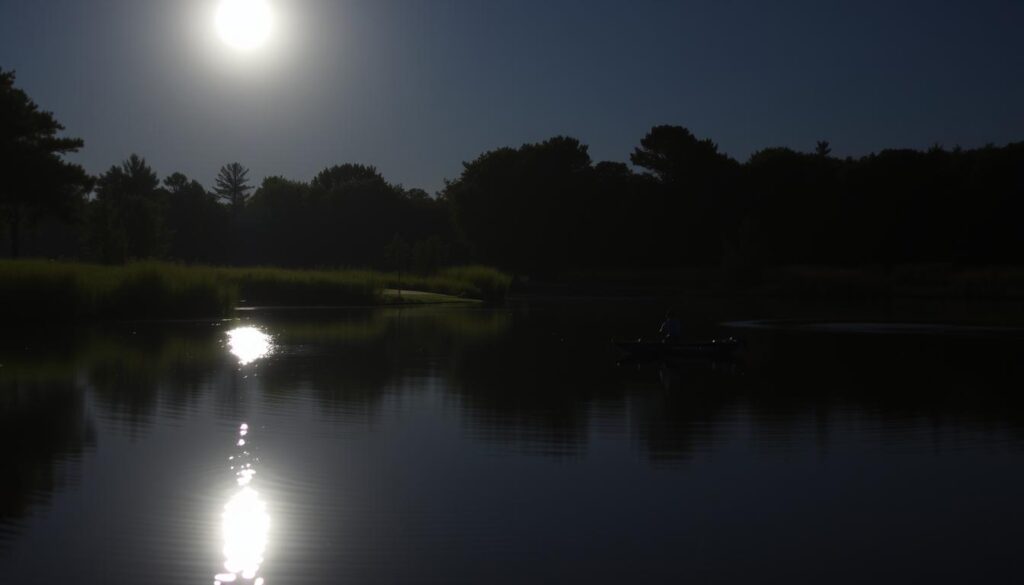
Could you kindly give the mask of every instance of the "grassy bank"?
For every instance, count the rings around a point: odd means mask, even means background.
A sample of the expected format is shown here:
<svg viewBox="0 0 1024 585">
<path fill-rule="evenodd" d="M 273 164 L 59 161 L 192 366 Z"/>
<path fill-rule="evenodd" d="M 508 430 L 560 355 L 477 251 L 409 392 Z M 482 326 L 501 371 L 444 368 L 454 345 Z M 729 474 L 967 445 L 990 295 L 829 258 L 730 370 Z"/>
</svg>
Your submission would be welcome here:
<svg viewBox="0 0 1024 585">
<path fill-rule="evenodd" d="M 221 280 L 238 291 L 240 304 L 248 306 L 312 306 L 377 304 L 384 281 L 374 272 L 345 270 L 333 271 L 293 270 L 263 267 L 249 268 L 222 268 L 194 267 L 195 270 L 209 270 L 218 275 Z"/>
<path fill-rule="evenodd" d="M 7 320 L 30 321 L 82 320 L 96 318 L 186 318 L 198 316 L 225 316 L 233 309 L 238 297 L 237 287 L 218 275 L 215 270 L 190 268 L 171 264 L 141 263 L 118 267 L 39 261 L 2 261 L 0 265 L 0 317 Z"/>
<path fill-rule="evenodd" d="M 510 277 L 487 267 L 469 267 L 448 269 L 432 276 L 412 276 L 361 270 L 290 270 L 274 268 L 243 268 L 192 266 L 153 262 L 134 263 L 123 266 L 107 266 L 73 263 L 22 260 L 0 262 L 0 319 L 23 321 L 45 321 L 103 319 L 178 319 L 229 316 L 237 305 L 260 306 L 364 305 L 396 302 L 382 293 L 387 288 L 399 288 L 469 298 L 492 300 L 503 298 L 511 281 Z"/>
<path fill-rule="evenodd" d="M 421 276 L 404 274 L 400 275 L 389 273 L 376 273 L 383 281 L 386 288 L 432 292 L 461 297 L 492 301 L 504 299 L 512 283 L 512 277 L 496 269 L 484 266 L 462 266 L 446 268 L 431 276 Z"/>
</svg>

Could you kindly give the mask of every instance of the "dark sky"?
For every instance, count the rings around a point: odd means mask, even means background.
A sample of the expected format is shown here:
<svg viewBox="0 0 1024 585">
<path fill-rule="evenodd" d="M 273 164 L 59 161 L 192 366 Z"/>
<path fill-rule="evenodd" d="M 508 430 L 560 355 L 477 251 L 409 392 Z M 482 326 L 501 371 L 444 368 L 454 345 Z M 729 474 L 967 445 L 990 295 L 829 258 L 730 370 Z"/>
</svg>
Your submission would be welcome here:
<svg viewBox="0 0 1024 585">
<path fill-rule="evenodd" d="M 18 69 L 18 83 L 87 144 L 75 159 L 97 173 L 137 151 L 163 175 L 180 170 L 209 186 L 220 165 L 238 159 L 257 177 L 278 174 L 304 181 L 329 164 L 349 162 L 376 164 L 389 180 L 433 192 L 482 151 L 568 133 L 590 145 L 593 159 L 624 160 L 650 127 L 661 123 L 682 124 L 740 160 L 766 145 L 811 150 L 816 140 L 829 139 L 837 155 L 858 155 L 888 147 L 973 146 L 1024 140 L 1024 1 L 919 2 L 738 1 L 465 0 L 274 0 L 279 27 L 270 46 L 242 56 L 221 43 L 212 28 L 214 0 L 0 0 L 0 67 Z"/>
</svg>

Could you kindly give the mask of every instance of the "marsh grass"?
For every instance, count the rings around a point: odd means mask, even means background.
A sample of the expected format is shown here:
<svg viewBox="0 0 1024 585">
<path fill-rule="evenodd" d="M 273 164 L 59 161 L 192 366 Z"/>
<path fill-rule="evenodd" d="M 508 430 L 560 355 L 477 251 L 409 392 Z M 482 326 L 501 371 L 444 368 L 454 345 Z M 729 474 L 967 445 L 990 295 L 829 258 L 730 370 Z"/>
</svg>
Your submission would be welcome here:
<svg viewBox="0 0 1024 585">
<path fill-rule="evenodd" d="M 474 289 L 469 296 L 485 300 L 493 301 L 502 299 L 507 295 L 512 282 L 511 276 L 491 267 L 475 265 L 445 268 L 439 272 L 438 278 L 467 284 Z"/>
<path fill-rule="evenodd" d="M 214 268 L 219 277 L 237 287 L 241 295 L 241 304 L 248 306 L 334 306 L 350 304 L 377 304 L 380 299 L 383 279 L 374 272 L 354 270 L 292 270 L 268 267 L 251 268 Z"/>
<path fill-rule="evenodd" d="M 27 260 L 0 260 L 0 318 L 10 321 L 71 321 L 93 319 L 179 319 L 221 317 L 229 316 L 240 303 L 247 306 L 333 306 L 379 304 L 384 301 L 382 291 L 389 287 L 447 294 L 468 298 L 495 300 L 504 297 L 511 279 L 497 271 L 482 267 L 451 269 L 434 276 L 411 276 L 364 270 L 292 270 L 266 267 L 246 268 L 195 266 L 156 262 L 142 262 L 119 266 Z"/>
<path fill-rule="evenodd" d="M 162 263 L 146 262 L 117 267 L 72 263 L 21 260 L 0 262 L 0 316 L 5 319 L 21 321 L 42 320 L 46 321 L 100 318 L 173 319 L 226 316 L 233 308 L 238 295 L 237 287 L 212 271 Z"/>
<path fill-rule="evenodd" d="M 388 273 L 377 273 L 385 284 L 386 288 L 440 293 L 460 297 L 489 301 L 497 301 L 506 297 L 512 282 L 512 277 L 496 269 L 484 266 L 472 265 L 446 268 L 431 276 Z"/>
</svg>

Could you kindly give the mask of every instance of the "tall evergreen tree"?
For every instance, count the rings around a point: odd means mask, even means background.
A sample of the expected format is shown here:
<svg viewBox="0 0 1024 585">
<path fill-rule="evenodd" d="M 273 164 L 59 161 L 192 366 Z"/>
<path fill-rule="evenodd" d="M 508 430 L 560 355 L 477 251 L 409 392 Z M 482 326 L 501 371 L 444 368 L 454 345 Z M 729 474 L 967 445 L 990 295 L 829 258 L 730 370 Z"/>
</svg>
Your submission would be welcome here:
<svg viewBox="0 0 1024 585">
<path fill-rule="evenodd" d="M 24 225 L 46 215 L 69 218 L 92 182 L 81 166 L 68 163 L 61 158 L 64 154 L 76 151 L 84 145 L 81 139 L 57 136 L 64 128 L 50 112 L 40 110 L 24 91 L 14 86 L 15 72 L 0 70 L 0 217 L 9 229 L 12 257 L 19 257 L 21 230 Z"/>
<path fill-rule="evenodd" d="M 230 206 L 234 213 L 239 213 L 244 207 L 253 189 L 249 182 L 247 177 L 249 170 L 236 161 L 229 164 L 222 166 L 215 180 L 215 191 L 219 198 Z"/>
</svg>

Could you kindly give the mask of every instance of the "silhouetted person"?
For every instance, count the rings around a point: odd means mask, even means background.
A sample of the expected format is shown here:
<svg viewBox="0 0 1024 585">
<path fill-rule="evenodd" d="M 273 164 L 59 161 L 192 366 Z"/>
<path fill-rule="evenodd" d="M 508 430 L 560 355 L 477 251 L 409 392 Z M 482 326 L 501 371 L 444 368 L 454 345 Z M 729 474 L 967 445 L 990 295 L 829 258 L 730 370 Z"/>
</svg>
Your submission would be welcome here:
<svg viewBox="0 0 1024 585">
<path fill-rule="evenodd" d="M 664 342 L 669 343 L 679 342 L 681 335 L 681 323 L 674 315 L 672 310 L 668 310 L 665 315 L 665 320 L 660 324 L 659 332 L 662 336 Z"/>
</svg>

